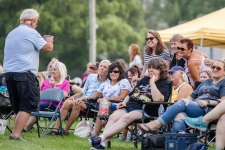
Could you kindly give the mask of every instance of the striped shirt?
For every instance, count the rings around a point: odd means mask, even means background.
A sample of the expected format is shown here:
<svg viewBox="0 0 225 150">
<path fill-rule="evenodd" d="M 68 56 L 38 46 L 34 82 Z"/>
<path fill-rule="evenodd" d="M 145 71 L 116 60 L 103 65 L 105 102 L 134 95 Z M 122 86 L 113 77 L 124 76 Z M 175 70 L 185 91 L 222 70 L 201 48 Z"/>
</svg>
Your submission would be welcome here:
<svg viewBox="0 0 225 150">
<path fill-rule="evenodd" d="M 165 50 L 159 55 L 154 54 L 148 55 L 144 50 L 144 64 L 147 68 L 148 64 L 148 61 L 152 58 L 159 57 L 165 60 L 171 60 L 169 52 L 166 50 Z"/>
</svg>

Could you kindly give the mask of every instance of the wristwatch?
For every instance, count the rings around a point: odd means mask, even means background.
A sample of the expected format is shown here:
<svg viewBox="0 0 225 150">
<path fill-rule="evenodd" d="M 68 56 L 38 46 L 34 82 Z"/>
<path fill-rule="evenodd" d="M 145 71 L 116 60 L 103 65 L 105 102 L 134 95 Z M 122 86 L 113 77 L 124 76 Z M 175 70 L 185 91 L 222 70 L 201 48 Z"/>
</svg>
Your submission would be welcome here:
<svg viewBox="0 0 225 150">
<path fill-rule="evenodd" d="M 210 100 L 207 100 L 207 106 L 210 106 Z"/>
</svg>

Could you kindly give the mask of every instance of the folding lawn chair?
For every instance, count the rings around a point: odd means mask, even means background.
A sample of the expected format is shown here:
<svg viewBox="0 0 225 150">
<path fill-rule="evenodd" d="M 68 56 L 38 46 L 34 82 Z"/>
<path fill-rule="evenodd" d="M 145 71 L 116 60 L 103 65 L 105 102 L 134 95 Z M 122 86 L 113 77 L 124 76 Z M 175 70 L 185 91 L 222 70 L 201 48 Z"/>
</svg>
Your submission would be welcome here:
<svg viewBox="0 0 225 150">
<path fill-rule="evenodd" d="M 43 101 L 54 102 L 58 102 L 58 106 L 56 107 L 55 111 L 52 112 L 46 111 L 32 112 L 31 115 L 36 117 L 36 123 L 38 131 L 38 137 L 40 137 L 40 128 L 45 128 L 45 129 L 44 133 L 42 137 L 44 138 L 49 128 L 50 129 L 54 129 L 56 128 L 50 128 L 50 126 L 53 120 L 57 118 L 61 119 L 60 120 L 60 127 L 56 129 L 58 129 L 61 130 L 61 134 L 62 138 L 64 137 L 64 133 L 63 132 L 61 116 L 60 111 L 60 105 L 62 101 L 64 98 L 64 94 L 62 90 L 60 89 L 54 88 L 50 88 L 52 89 L 47 89 L 42 92 L 41 91 L 40 99 Z M 41 127 L 38 121 L 40 117 L 45 118 L 49 118 L 50 120 L 47 126 L 48 127 Z"/>
</svg>

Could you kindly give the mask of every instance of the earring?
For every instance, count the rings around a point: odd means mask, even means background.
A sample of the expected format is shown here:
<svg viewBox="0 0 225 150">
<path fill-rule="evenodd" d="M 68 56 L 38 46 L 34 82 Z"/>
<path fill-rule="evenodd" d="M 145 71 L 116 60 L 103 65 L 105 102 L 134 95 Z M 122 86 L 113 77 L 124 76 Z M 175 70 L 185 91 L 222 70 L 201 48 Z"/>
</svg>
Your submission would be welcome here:
<svg viewBox="0 0 225 150">
<path fill-rule="evenodd" d="M 189 52 L 188 57 L 190 57 L 190 53 Z"/>
</svg>

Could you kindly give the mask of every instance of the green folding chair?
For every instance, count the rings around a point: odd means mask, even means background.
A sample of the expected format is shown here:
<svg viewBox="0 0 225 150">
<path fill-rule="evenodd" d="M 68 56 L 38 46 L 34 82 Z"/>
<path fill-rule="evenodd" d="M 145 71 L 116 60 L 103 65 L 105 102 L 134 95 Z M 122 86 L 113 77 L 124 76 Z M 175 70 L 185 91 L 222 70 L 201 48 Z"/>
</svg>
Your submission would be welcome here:
<svg viewBox="0 0 225 150">
<path fill-rule="evenodd" d="M 60 111 L 60 105 L 62 101 L 64 98 L 64 94 L 62 90 L 61 89 L 51 88 L 52 89 L 47 89 L 42 92 L 41 91 L 40 98 L 43 101 L 54 102 L 58 102 L 58 106 L 56 107 L 55 111 L 51 112 L 47 111 L 31 112 L 31 116 L 35 116 L 36 118 L 36 123 L 38 131 L 38 136 L 40 139 L 40 130 L 41 128 L 45 128 L 44 134 L 43 134 L 42 138 L 44 138 L 47 133 L 48 129 L 56 129 L 61 130 L 61 134 L 62 138 L 64 137 L 64 133 L 63 132 L 61 116 Z M 38 121 L 40 117 L 45 118 L 49 118 L 50 120 L 47 126 L 43 127 L 41 127 Z M 54 119 L 55 119 L 58 118 L 60 119 L 60 127 L 58 128 L 50 128 L 50 126 Z"/>
</svg>

